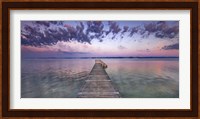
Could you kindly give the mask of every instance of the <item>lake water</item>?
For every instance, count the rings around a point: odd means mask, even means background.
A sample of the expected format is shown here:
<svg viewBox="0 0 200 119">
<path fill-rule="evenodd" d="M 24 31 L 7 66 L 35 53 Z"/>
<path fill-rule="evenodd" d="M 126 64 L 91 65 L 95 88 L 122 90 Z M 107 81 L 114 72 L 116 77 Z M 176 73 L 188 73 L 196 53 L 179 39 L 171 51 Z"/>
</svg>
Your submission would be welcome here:
<svg viewBox="0 0 200 119">
<path fill-rule="evenodd" d="M 106 70 L 115 87 L 119 90 L 121 98 L 179 98 L 179 63 L 178 58 L 125 58 L 123 59 L 101 59 L 109 66 Z M 76 98 L 79 91 L 84 84 L 85 81 L 95 62 L 95 59 L 23 59 L 21 69 L 21 97 L 24 98 Z"/>
</svg>

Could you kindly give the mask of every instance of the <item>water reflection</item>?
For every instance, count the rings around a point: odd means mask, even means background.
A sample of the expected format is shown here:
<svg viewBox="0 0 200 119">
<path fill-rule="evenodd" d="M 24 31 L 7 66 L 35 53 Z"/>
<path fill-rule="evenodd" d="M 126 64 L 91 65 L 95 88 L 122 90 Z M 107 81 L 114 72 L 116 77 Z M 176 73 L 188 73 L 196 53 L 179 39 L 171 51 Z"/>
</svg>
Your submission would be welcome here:
<svg viewBox="0 0 200 119">
<path fill-rule="evenodd" d="M 178 59 L 169 59 L 168 61 L 160 59 L 143 59 L 138 60 L 134 59 L 124 59 L 122 64 L 122 60 L 104 60 L 108 65 L 107 73 L 108 73 L 111 79 L 118 89 L 122 97 L 143 98 L 178 98 L 179 96 L 179 76 Z"/>
<path fill-rule="evenodd" d="M 79 92 L 80 88 L 83 84 L 93 65 L 94 61 L 92 60 L 87 60 L 81 59 L 83 60 L 75 59 L 48 59 L 50 60 L 44 59 L 46 60 L 40 59 L 36 59 L 32 60 L 23 60 L 22 63 L 21 90 L 21 97 L 24 98 L 65 98 L 69 97 L 72 98 L 76 97 L 78 92 Z"/>
<path fill-rule="evenodd" d="M 102 59 L 109 66 L 106 70 L 110 77 L 113 83 L 120 93 L 123 98 L 179 98 L 179 70 L 178 59 Z M 35 59 L 33 60 L 22 60 L 21 79 L 21 97 L 24 98 L 75 98 L 83 84 L 94 64 L 94 59 Z"/>
</svg>

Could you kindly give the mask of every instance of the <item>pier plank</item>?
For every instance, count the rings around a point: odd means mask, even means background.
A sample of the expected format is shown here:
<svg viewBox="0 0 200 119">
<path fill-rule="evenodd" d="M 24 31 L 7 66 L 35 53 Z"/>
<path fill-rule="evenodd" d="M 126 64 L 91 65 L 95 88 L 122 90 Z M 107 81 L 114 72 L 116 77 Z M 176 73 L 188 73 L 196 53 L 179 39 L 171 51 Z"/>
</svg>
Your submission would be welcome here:
<svg viewBox="0 0 200 119">
<path fill-rule="evenodd" d="M 115 89 L 112 83 L 112 82 L 109 77 L 105 70 L 106 67 L 107 69 L 107 65 L 103 62 L 100 60 L 95 60 L 95 63 L 89 75 L 87 80 L 86 80 L 84 85 L 78 94 L 78 97 L 83 98 L 119 98 L 120 96 L 119 92 Z"/>
</svg>

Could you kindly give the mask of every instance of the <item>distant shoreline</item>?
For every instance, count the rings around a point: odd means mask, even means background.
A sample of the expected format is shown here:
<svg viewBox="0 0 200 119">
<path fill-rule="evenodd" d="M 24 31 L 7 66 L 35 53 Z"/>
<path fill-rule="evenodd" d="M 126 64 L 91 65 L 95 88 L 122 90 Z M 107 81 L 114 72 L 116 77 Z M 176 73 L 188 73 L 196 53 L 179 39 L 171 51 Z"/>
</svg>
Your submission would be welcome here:
<svg viewBox="0 0 200 119">
<path fill-rule="evenodd" d="M 176 59 L 180 57 L 38 57 L 34 58 L 28 57 L 30 58 L 21 58 L 24 59 L 145 59 L 143 58 L 148 59 L 152 59 L 150 58 L 154 59 L 152 58 L 156 59 L 154 58 L 160 58 L 158 59 L 165 58 L 163 59 L 168 58 L 176 58 Z"/>
</svg>

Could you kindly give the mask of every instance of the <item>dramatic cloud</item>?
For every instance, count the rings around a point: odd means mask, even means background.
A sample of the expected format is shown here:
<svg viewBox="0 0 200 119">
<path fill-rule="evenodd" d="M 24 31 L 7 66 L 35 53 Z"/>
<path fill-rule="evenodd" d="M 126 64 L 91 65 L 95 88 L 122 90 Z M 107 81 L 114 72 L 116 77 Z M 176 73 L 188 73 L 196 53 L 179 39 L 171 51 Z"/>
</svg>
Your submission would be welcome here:
<svg viewBox="0 0 200 119">
<path fill-rule="evenodd" d="M 135 33 L 139 33 L 138 32 L 140 28 L 141 27 L 133 27 L 129 29 L 130 33 L 129 36 L 132 37 Z"/>
<path fill-rule="evenodd" d="M 50 26 L 50 22 L 46 21 L 36 21 L 35 23 L 39 25 L 43 25 L 47 27 L 48 27 Z"/>
<path fill-rule="evenodd" d="M 128 31 L 129 27 L 128 26 L 124 26 L 123 29 L 122 34 L 123 34 Z"/>
<path fill-rule="evenodd" d="M 102 22 L 100 21 L 88 21 L 87 24 L 86 36 L 87 34 L 91 39 L 96 38 L 100 40 L 101 42 L 102 40 L 100 39 L 104 36 L 102 36 L 104 32 L 103 30 L 104 26 Z"/>
<path fill-rule="evenodd" d="M 24 45 L 38 47 L 46 45 L 50 45 L 48 46 L 54 45 L 59 41 L 69 42 L 75 40 L 76 40 L 79 42 L 86 43 L 90 43 L 91 38 L 90 40 L 89 38 L 83 31 L 84 27 L 82 22 L 79 23 L 81 24 L 76 26 L 76 27 L 66 24 L 63 26 L 58 26 L 63 24 L 62 22 L 35 22 L 36 25 L 30 26 L 32 25 L 24 25 L 24 26 L 21 32 L 21 41 L 22 45 Z M 40 29 L 40 25 L 39 27 L 38 24 L 44 26 L 49 28 Z M 53 26 L 55 27 L 50 27 L 50 24 L 59 24 L 57 27 L 57 25 Z"/>
<path fill-rule="evenodd" d="M 174 44 L 162 47 L 161 49 L 166 50 L 178 50 L 179 48 L 179 43 L 175 43 L 177 44 Z"/>
<path fill-rule="evenodd" d="M 178 22 L 170 23 L 164 22 L 166 21 L 152 22 L 144 22 L 141 24 L 131 26 L 119 24 L 122 22 L 110 21 L 82 21 L 84 22 L 79 21 L 75 22 L 55 21 L 22 21 L 21 40 L 22 45 L 27 46 L 39 47 L 46 46 L 50 46 L 55 45 L 58 41 L 69 42 L 76 41 L 80 43 L 86 43 L 91 44 L 92 39 L 93 40 L 98 40 L 99 42 L 103 42 L 106 38 L 107 37 L 109 39 L 113 39 L 121 37 L 121 39 L 130 37 L 134 37 L 135 34 L 139 35 L 141 38 L 148 37 L 152 34 L 155 38 L 168 39 L 172 39 L 176 37 L 178 37 L 179 31 L 179 27 Z"/>
<path fill-rule="evenodd" d="M 125 37 L 124 36 L 124 33 L 128 32 L 129 28 L 128 26 L 124 26 L 123 29 L 123 31 L 121 33 L 121 38 Z"/>
<path fill-rule="evenodd" d="M 113 35 L 112 39 L 114 39 L 116 36 L 121 30 L 121 29 L 117 23 L 118 22 L 110 21 L 108 22 L 109 30 L 110 31 L 106 31 L 106 35 L 108 35 L 110 33 L 114 34 Z"/>
<path fill-rule="evenodd" d="M 57 25 L 63 25 L 63 21 L 33 21 L 33 24 L 42 25 L 46 27 L 48 27 L 52 24 Z"/>
<path fill-rule="evenodd" d="M 169 26 L 166 22 L 162 21 L 158 21 L 160 22 L 154 22 L 147 24 L 144 25 L 144 28 L 142 33 L 141 31 L 141 35 L 144 35 L 146 33 L 147 36 L 151 35 L 149 34 L 153 34 L 156 36 L 154 37 L 161 38 L 171 38 L 169 39 L 173 38 L 178 35 L 179 31 L 179 26 L 177 24 L 173 26 Z"/>
</svg>

